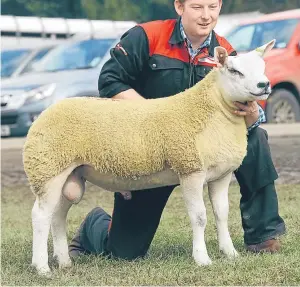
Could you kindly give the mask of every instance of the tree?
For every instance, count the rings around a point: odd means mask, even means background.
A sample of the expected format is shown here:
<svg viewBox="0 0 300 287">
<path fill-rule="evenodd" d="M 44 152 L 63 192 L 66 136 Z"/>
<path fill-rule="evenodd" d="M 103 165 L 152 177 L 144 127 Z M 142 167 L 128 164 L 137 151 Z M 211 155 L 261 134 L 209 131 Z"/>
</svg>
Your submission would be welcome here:
<svg viewBox="0 0 300 287">
<path fill-rule="evenodd" d="M 173 5 L 173 0 L 2 0 L 2 14 L 10 14 L 18 16 L 39 16 L 54 17 L 77 18 L 101 19 L 120 20 L 133 20 L 138 22 L 142 22 L 159 19 L 174 18 L 176 15 Z M 222 14 L 256 11 L 259 11 L 264 13 L 268 13 L 290 9 L 300 8 L 300 0 L 223 0 Z"/>
</svg>

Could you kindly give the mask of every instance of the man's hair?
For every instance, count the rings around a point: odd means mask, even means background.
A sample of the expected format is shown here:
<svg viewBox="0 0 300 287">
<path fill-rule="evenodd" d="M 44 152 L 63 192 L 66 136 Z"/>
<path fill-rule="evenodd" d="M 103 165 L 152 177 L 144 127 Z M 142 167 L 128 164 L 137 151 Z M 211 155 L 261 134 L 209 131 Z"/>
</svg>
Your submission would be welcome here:
<svg viewBox="0 0 300 287">
<path fill-rule="evenodd" d="M 179 1 L 181 4 L 185 4 L 183 3 L 187 0 L 180 0 Z M 221 2 L 221 0 L 218 1 Z"/>
</svg>

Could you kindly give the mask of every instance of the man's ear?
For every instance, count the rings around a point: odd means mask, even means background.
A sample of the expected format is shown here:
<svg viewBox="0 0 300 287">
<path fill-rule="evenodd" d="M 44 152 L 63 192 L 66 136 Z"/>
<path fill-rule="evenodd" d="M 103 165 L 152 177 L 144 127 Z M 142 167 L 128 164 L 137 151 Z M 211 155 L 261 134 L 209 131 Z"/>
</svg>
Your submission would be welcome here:
<svg viewBox="0 0 300 287">
<path fill-rule="evenodd" d="M 256 52 L 262 57 L 264 57 L 274 46 L 276 42 L 276 41 L 274 38 L 273 40 L 262 46 L 255 49 Z"/>
<path fill-rule="evenodd" d="M 176 11 L 179 16 L 182 16 L 184 8 L 184 4 L 183 4 L 178 0 L 174 0 L 174 6 Z"/>
<path fill-rule="evenodd" d="M 228 54 L 226 49 L 220 46 L 214 48 L 214 58 L 217 65 L 222 67 L 226 65 L 227 63 L 228 58 Z"/>
</svg>

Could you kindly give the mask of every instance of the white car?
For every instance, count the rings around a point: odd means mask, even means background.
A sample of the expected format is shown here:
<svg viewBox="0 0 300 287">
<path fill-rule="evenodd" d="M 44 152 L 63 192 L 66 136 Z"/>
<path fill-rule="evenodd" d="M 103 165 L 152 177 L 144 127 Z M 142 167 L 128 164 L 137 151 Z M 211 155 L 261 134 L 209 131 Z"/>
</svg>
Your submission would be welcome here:
<svg viewBox="0 0 300 287">
<path fill-rule="evenodd" d="M 40 113 L 52 104 L 64 98 L 70 97 L 87 96 L 99 96 L 98 87 L 98 79 L 102 66 L 110 58 L 110 49 L 116 45 L 121 35 L 113 35 L 112 37 L 94 36 L 93 38 L 87 37 L 75 37 L 51 50 L 41 61 L 37 62 L 30 74 L 26 74 L 14 79 L 6 79 L 2 81 L 1 94 L 1 136 L 25 136 L 33 121 L 37 118 Z"/>
<path fill-rule="evenodd" d="M 2 49 L 1 54 L 1 78 L 14 78 L 26 73 L 30 73 L 34 64 L 38 61 L 42 59 L 55 45 L 46 45 L 48 46 L 43 46 L 36 48 L 16 48 L 18 47 Z"/>
</svg>

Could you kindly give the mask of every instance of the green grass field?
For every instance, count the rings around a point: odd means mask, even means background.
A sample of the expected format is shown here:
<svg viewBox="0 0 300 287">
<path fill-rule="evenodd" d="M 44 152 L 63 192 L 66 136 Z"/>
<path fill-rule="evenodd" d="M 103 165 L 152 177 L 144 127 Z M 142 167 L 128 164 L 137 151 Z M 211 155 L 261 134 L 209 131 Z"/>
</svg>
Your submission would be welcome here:
<svg viewBox="0 0 300 287">
<path fill-rule="evenodd" d="M 53 279 L 40 278 L 30 267 L 32 234 L 31 223 L 31 210 L 34 198 L 28 187 L 2 188 L 2 236 L 1 241 L 2 245 L 1 254 L 2 266 L 1 270 L 2 286 L 33 285 L 47 285 L 64 286 L 87 285 L 91 286 L 104 285 L 191 285 L 300 285 L 300 185 L 284 185 L 278 186 L 280 212 L 287 224 L 288 233 L 281 238 L 282 248 L 280 253 L 273 255 L 255 255 L 245 252 L 243 248 L 243 234 L 241 226 L 239 207 L 239 194 L 238 187 L 234 185 L 230 188 L 230 212 L 229 227 L 234 244 L 241 256 L 235 261 L 228 261 L 218 250 L 214 218 L 206 191 L 205 198 L 208 215 L 208 222 L 206 232 L 206 241 L 209 254 L 213 261 L 212 265 L 208 267 L 200 267 L 195 264 L 192 258 L 192 234 L 189 220 L 180 191 L 176 189 L 171 196 L 163 215 L 162 220 L 146 259 L 129 262 L 118 260 L 112 260 L 94 256 L 84 256 L 77 261 L 71 269 L 65 270 L 54 269 Z M 68 218 L 68 234 L 69 240 L 86 214 L 98 204 L 111 213 L 113 201 L 113 194 L 105 193 L 94 187 L 89 187 L 81 203 L 70 210 Z M 53 255 L 51 250 L 49 258 Z M 52 243 L 50 239 L 50 249 Z"/>
</svg>

